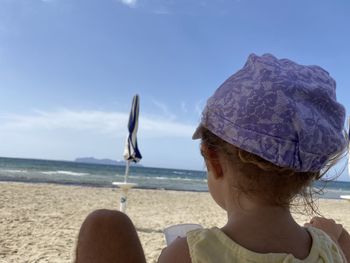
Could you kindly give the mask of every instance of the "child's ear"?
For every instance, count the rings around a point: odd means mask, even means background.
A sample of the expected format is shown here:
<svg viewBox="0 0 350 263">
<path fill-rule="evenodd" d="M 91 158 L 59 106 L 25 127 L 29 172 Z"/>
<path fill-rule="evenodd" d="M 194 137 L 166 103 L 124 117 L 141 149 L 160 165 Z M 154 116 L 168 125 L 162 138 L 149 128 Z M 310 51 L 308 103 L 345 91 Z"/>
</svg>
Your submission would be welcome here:
<svg viewBox="0 0 350 263">
<path fill-rule="evenodd" d="M 209 148 L 205 147 L 203 147 L 202 150 L 204 153 L 206 163 L 208 171 L 210 171 L 214 177 L 215 178 L 219 178 L 223 176 L 223 170 L 222 166 L 218 152 Z"/>
</svg>

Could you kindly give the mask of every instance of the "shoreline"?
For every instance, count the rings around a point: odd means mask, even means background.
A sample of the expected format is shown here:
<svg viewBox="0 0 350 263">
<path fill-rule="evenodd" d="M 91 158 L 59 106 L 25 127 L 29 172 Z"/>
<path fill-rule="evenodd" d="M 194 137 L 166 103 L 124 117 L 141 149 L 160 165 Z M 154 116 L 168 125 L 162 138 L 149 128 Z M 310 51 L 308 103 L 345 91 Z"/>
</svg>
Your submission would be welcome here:
<svg viewBox="0 0 350 263">
<path fill-rule="evenodd" d="M 32 178 L 29 180 L 22 179 L 20 178 L 16 179 L 12 178 L 11 179 L 7 178 L 0 178 L 0 183 L 15 183 L 32 184 L 36 185 L 37 184 L 49 185 L 66 186 L 70 186 L 83 187 L 92 188 L 113 189 L 117 189 L 117 186 L 103 184 L 93 183 L 71 182 L 73 181 L 65 182 L 59 182 L 52 180 L 53 181 L 47 180 L 36 180 Z M 160 188 L 143 186 L 137 186 L 132 189 L 145 190 L 159 190 L 181 192 L 205 193 L 209 193 L 209 190 L 200 190 L 190 189 L 192 190 L 184 189 L 176 189 L 164 187 Z M 343 191 L 332 189 L 328 189 L 329 192 L 333 192 L 338 191 L 338 195 L 332 194 L 329 196 L 326 194 L 316 196 L 317 200 L 318 199 L 342 200 L 341 195 L 350 195 L 350 191 Z M 320 190 L 324 192 L 324 189 Z"/>
<path fill-rule="evenodd" d="M 32 184 L 36 185 L 37 184 L 42 184 L 64 186 L 70 186 L 85 187 L 96 188 L 113 189 L 118 188 L 117 186 L 113 186 L 113 184 L 110 185 L 86 183 L 66 182 L 48 181 L 44 181 L 38 180 L 36 181 L 31 179 L 31 181 L 18 179 L 19 180 L 8 180 L 0 178 L 0 183 L 15 183 Z M 206 193 L 209 191 L 199 190 L 176 189 L 169 188 L 165 188 L 145 187 L 141 187 L 135 186 L 137 187 L 133 187 L 133 189 L 144 190 L 159 190 L 185 192 Z"/>
<path fill-rule="evenodd" d="M 0 182 L 0 230 L 2 234 L 0 238 L 0 262 L 73 262 L 76 240 L 81 224 L 88 214 L 97 209 L 119 209 L 119 200 L 121 192 L 119 188 L 74 186 L 70 185 L 46 184 L 14 182 Z M 176 224 L 189 223 L 199 224 L 208 228 L 216 226 L 220 227 L 226 224 L 226 213 L 213 201 L 208 192 L 199 192 L 164 190 L 140 189 L 134 189 L 129 192 L 127 213 L 135 225 L 149 263 L 155 262 L 165 246 L 165 241 L 162 231 L 168 226 Z M 320 213 L 327 217 L 332 217 L 346 228 L 350 230 L 350 203 L 344 200 L 326 199 L 318 199 Z M 293 212 L 294 219 L 301 225 L 310 220 L 310 216 Z"/>
</svg>

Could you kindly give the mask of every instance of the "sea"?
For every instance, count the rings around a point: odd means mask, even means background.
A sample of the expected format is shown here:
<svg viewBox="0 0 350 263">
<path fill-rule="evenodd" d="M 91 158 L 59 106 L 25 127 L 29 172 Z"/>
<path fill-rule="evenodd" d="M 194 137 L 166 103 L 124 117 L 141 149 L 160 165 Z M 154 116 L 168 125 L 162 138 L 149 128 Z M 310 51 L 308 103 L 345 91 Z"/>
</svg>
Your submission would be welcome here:
<svg viewBox="0 0 350 263">
<path fill-rule="evenodd" d="M 113 187 L 112 182 L 123 182 L 125 177 L 125 166 L 84 163 L 75 162 L 31 159 L 9 158 L 0 157 L 0 181 L 7 182 L 46 183 L 66 185 L 92 186 L 95 187 Z M 160 189 L 184 191 L 191 191 L 204 192 L 208 191 L 206 176 L 206 172 L 202 171 L 160 168 L 137 166 L 131 166 L 129 170 L 128 182 L 137 183 L 137 188 L 148 189 Z M 316 188 L 324 188 L 322 198 L 338 199 L 342 195 L 350 195 L 350 182 L 334 181 L 330 181 L 326 185 L 319 183 L 314 184 Z"/>
</svg>

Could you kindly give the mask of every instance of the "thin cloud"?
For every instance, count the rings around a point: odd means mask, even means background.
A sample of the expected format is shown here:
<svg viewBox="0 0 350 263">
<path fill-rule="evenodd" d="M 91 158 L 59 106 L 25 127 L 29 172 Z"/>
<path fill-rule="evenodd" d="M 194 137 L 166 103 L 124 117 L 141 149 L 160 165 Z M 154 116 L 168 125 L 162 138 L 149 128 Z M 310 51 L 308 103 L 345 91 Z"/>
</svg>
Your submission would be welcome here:
<svg viewBox="0 0 350 263">
<path fill-rule="evenodd" d="M 188 111 L 186 104 L 183 100 L 181 103 L 181 108 L 184 113 L 187 113 Z"/>
<path fill-rule="evenodd" d="M 175 115 L 169 111 L 168 107 L 163 103 L 153 99 L 152 102 L 158 109 L 159 107 L 159 109 L 163 116 L 164 116 L 168 119 L 173 120 L 177 118 L 176 115 Z"/>
<path fill-rule="evenodd" d="M 199 117 L 201 117 L 203 109 L 204 109 L 204 102 L 203 100 L 199 100 L 196 104 L 195 107 L 195 111 Z"/>
<path fill-rule="evenodd" d="M 113 112 L 89 110 L 81 111 L 66 109 L 52 111 L 38 111 L 22 114 L 0 114 L 0 156 L 6 156 L 32 158 L 47 159 L 72 160 L 80 156 L 93 156 L 101 158 L 119 159 L 123 154 L 125 139 L 128 132 L 127 127 L 129 112 Z M 181 167 L 187 158 L 183 155 L 170 158 L 158 156 L 160 151 L 164 156 L 176 156 L 174 149 L 179 147 L 179 142 L 184 144 L 184 146 L 189 152 L 192 146 L 190 138 L 196 126 L 180 122 L 170 121 L 161 116 L 147 116 L 143 111 L 139 121 L 138 139 L 141 151 L 151 166 L 158 166 Z M 177 144 L 171 145 L 175 139 Z M 158 141 L 160 145 L 156 146 Z"/>
<path fill-rule="evenodd" d="M 63 134 L 70 133 L 78 134 L 83 133 L 99 134 L 111 137 L 124 137 L 127 133 L 128 113 L 120 112 L 88 111 L 75 111 L 67 109 L 49 112 L 41 111 L 36 111 L 31 114 L 4 114 L 0 115 L 0 120 L 2 124 L 0 127 L 0 134 L 18 134 L 39 131 L 37 132 L 55 133 L 59 132 Z M 149 138 L 160 137 L 185 137 L 190 138 L 195 126 L 179 122 L 160 116 L 140 116 L 139 125 L 139 130 L 140 136 Z"/>
<path fill-rule="evenodd" d="M 137 6 L 137 0 L 120 0 L 118 1 L 125 5 L 129 7 L 133 8 Z"/>
<path fill-rule="evenodd" d="M 9 114 L 0 116 L 0 119 L 3 124 L 0 130 L 31 130 L 40 130 L 44 131 L 57 130 L 68 130 L 81 131 L 86 130 L 101 133 L 107 133 L 118 130 L 118 123 L 127 121 L 128 116 L 124 113 L 114 113 L 94 111 L 73 111 L 65 109 L 63 110 L 55 111 L 53 112 L 37 111 L 30 115 Z"/>
<path fill-rule="evenodd" d="M 161 8 L 157 8 L 152 11 L 152 13 L 156 14 L 157 15 L 167 15 L 171 14 L 171 12 L 168 8 L 164 7 L 159 7 Z"/>
</svg>

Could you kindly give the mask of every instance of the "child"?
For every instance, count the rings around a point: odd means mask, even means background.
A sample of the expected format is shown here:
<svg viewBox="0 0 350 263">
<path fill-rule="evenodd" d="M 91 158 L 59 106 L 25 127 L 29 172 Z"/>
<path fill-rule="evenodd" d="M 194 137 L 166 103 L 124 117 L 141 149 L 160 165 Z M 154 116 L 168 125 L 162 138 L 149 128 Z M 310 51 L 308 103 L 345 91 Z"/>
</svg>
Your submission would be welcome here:
<svg viewBox="0 0 350 263">
<path fill-rule="evenodd" d="M 217 204 L 227 211 L 228 221 L 223 228 L 200 229 L 189 232 L 186 238 L 179 238 L 163 251 L 158 262 L 223 262 L 346 262 L 350 260 L 350 237 L 343 227 L 330 220 L 319 218 L 313 218 L 306 227 L 299 226 L 291 216 L 290 209 L 292 201 L 299 195 L 310 202 L 309 185 L 322 177 L 321 170 L 327 169 L 332 161 L 345 151 L 348 143 L 343 133 L 345 110 L 335 99 L 335 82 L 323 68 L 315 66 L 303 66 L 286 59 L 278 59 L 271 55 L 256 56 L 252 54 L 242 69 L 225 81 L 208 101 L 203 113 L 202 121 L 192 138 L 201 140 L 201 149 L 208 171 L 208 185 L 210 193 Z M 117 212 L 107 211 L 97 211 L 88 217 L 82 226 L 78 240 L 77 253 L 77 262 L 146 262 L 135 230 L 127 217 Z M 106 243 L 112 243 L 113 247 L 105 248 Z"/>
</svg>

